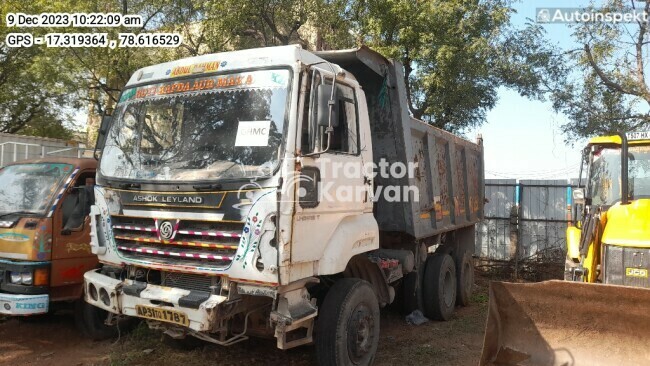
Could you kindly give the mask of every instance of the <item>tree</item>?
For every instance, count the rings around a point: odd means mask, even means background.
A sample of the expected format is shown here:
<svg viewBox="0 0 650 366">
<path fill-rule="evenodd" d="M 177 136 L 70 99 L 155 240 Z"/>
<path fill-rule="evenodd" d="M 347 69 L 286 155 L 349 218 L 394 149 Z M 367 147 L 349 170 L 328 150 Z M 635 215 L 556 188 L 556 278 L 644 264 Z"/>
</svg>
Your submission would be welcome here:
<svg viewBox="0 0 650 366">
<path fill-rule="evenodd" d="M 20 32 L 3 26 L 0 30 L 0 132 L 52 137 L 68 139 L 72 136 L 66 112 L 61 106 L 67 105 L 70 96 L 58 83 L 59 77 L 65 73 L 55 61 L 54 53 L 39 47 L 20 48 L 10 48 L 4 42 L 8 33 L 12 32 Z M 8 10 L 15 4 L 3 3 L 0 7 L 0 15 L 3 21 Z"/>
<path fill-rule="evenodd" d="M 552 99 L 556 110 L 566 114 L 571 121 L 563 127 L 569 139 L 637 130 L 650 127 L 650 89 L 646 75 L 648 54 L 647 46 L 650 41 L 648 34 L 650 31 L 648 22 L 638 21 L 634 23 L 591 22 L 574 25 L 574 37 L 579 47 L 567 53 L 566 62 L 576 71 L 553 92 Z M 611 0 L 602 8 L 602 12 L 621 12 L 633 10 L 650 13 L 650 2 Z M 585 11 L 597 11 L 592 6 Z"/>
<path fill-rule="evenodd" d="M 500 85 L 516 89 L 524 96 L 542 98 L 548 89 L 546 84 L 562 72 L 561 59 L 554 56 L 554 50 L 545 42 L 543 28 L 530 24 L 522 29 L 515 29 L 509 24 L 513 11 L 508 0 L 487 1 L 441 0 L 422 1 L 414 0 L 393 0 L 389 1 L 357 0 L 352 7 L 358 41 L 381 51 L 385 55 L 399 60 L 404 64 L 405 80 L 409 89 L 408 101 L 411 112 L 414 116 L 438 127 L 451 131 L 460 131 L 485 123 L 486 114 L 497 102 L 497 90 Z"/>
</svg>

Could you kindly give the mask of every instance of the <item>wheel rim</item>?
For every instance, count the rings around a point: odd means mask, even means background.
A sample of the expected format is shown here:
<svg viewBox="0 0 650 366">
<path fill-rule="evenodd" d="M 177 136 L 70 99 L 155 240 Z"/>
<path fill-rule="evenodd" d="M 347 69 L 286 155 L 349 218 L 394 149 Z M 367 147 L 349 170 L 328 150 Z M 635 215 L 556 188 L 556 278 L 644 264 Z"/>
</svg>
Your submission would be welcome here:
<svg viewBox="0 0 650 366">
<path fill-rule="evenodd" d="M 359 304 L 353 311 L 348 322 L 347 333 L 348 353 L 350 358 L 354 363 L 358 363 L 364 359 L 371 351 L 374 340 L 374 328 L 375 326 L 374 317 L 370 308 L 364 304 Z"/>
<path fill-rule="evenodd" d="M 444 276 L 443 283 L 443 298 L 446 306 L 449 307 L 453 306 L 454 300 L 454 285 L 451 271 L 446 271 Z"/>
</svg>

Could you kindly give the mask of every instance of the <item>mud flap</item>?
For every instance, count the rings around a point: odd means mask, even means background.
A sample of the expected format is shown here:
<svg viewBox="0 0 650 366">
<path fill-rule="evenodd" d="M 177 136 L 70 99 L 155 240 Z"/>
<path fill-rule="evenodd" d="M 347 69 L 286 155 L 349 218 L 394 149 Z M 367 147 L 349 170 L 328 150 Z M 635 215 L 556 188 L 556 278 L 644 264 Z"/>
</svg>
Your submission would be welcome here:
<svg viewBox="0 0 650 366">
<path fill-rule="evenodd" d="M 615 365 L 650 364 L 650 349 L 646 346 L 650 335 L 650 289 L 563 281 L 548 281 L 539 283 L 522 284 L 498 282 L 491 282 L 489 293 L 489 309 L 483 348 L 479 365 Z"/>
</svg>

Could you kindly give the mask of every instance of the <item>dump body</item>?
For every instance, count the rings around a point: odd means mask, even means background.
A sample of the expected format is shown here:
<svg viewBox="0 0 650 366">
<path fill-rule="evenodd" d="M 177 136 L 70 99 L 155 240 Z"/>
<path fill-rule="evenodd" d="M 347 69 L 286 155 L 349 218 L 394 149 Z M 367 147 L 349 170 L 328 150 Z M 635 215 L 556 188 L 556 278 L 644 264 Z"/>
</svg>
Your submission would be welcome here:
<svg viewBox="0 0 650 366">
<path fill-rule="evenodd" d="M 374 163 L 380 165 L 383 161 L 415 164 L 415 169 L 402 177 L 398 174 L 376 175 L 374 185 L 385 187 L 416 187 L 419 196 L 409 200 L 389 201 L 381 194 L 375 205 L 375 217 L 382 231 L 404 232 L 417 239 L 421 239 L 475 224 L 483 218 L 484 188 L 483 149 L 481 142 L 475 144 L 412 117 L 408 109 L 407 92 L 404 82 L 403 66 L 399 62 L 387 59 L 366 47 L 354 50 L 315 52 L 318 56 L 336 64 L 353 74 L 365 92 L 368 105 Z"/>
</svg>

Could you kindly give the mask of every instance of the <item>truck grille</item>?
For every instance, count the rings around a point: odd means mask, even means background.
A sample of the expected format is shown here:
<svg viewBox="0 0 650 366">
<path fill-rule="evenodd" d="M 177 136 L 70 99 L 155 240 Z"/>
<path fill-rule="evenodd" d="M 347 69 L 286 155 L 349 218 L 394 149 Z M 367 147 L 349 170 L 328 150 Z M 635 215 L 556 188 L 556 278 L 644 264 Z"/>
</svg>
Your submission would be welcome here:
<svg viewBox="0 0 650 366">
<path fill-rule="evenodd" d="M 220 277 L 211 277 L 199 275 L 169 272 L 161 272 L 161 285 L 171 287 L 189 290 L 212 292 L 212 290 L 220 285 Z"/>
<path fill-rule="evenodd" d="M 118 251 L 125 257 L 144 260 L 161 264 L 174 264 L 198 267 L 221 268 L 229 265 L 233 259 L 237 249 L 243 228 L 244 223 L 234 222 L 166 219 L 157 219 L 145 217 L 136 217 L 112 215 L 112 228 Z"/>
<path fill-rule="evenodd" d="M 650 249 L 642 248 L 623 247 L 612 245 L 605 245 L 604 274 L 605 283 L 610 284 L 638 287 L 650 288 L 650 280 L 648 276 L 650 272 Z"/>
</svg>

